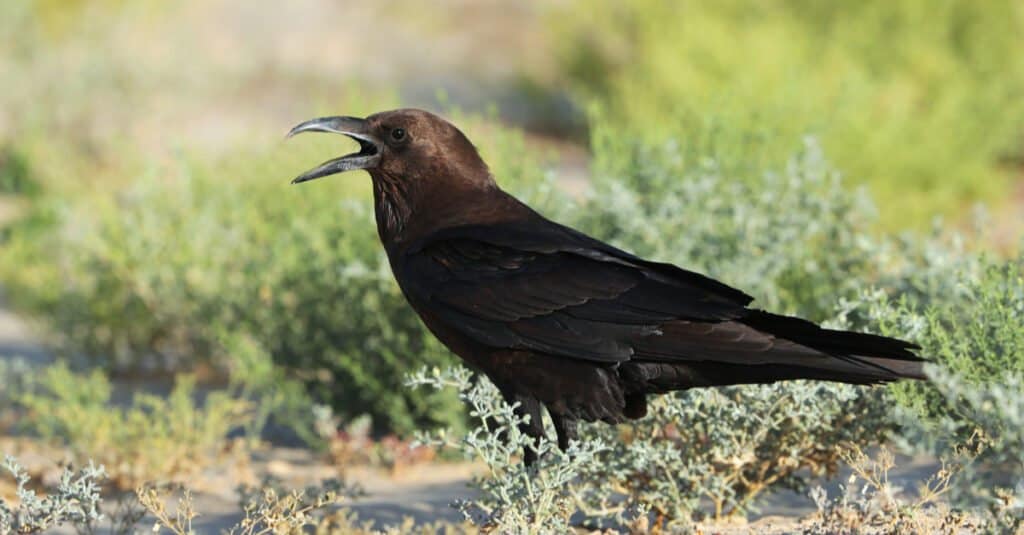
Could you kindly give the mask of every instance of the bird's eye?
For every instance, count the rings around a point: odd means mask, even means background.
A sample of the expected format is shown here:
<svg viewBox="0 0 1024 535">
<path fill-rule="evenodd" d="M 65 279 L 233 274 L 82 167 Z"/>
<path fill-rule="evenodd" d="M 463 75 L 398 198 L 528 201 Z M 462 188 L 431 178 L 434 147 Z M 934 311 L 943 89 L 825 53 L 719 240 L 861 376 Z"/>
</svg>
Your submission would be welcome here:
<svg viewBox="0 0 1024 535">
<path fill-rule="evenodd" d="M 396 128 L 391 131 L 391 137 L 396 141 L 400 141 L 404 139 L 406 135 L 405 129 L 400 128 Z"/>
</svg>

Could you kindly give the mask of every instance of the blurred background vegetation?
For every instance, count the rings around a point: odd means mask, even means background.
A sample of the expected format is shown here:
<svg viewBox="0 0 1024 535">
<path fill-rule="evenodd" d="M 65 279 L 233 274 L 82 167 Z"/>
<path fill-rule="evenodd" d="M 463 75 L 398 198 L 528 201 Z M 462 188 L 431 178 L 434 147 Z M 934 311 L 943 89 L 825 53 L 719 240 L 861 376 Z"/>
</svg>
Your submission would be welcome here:
<svg viewBox="0 0 1024 535">
<path fill-rule="evenodd" d="M 1018 2 L 865 2 L 853 4 L 641 1 L 529 3 L 456 2 L 428 14 L 401 0 L 365 5 L 306 0 L 277 11 L 265 2 L 59 2 L 17 0 L 0 7 L 4 40 L 0 69 L 9 84 L 0 99 L 0 185 L 5 213 L 0 274 L 12 304 L 37 318 L 54 350 L 129 376 L 185 370 L 255 385 L 298 380 L 315 399 L 331 403 L 344 415 L 371 413 L 379 428 L 408 432 L 419 424 L 458 421 L 455 400 L 398 395 L 401 374 L 415 365 L 444 363 L 451 359 L 407 311 L 375 241 L 366 179 L 345 176 L 306 188 L 285 187 L 289 176 L 337 153 L 339 140 L 318 139 L 282 144 L 281 132 L 300 119 L 327 113 L 364 114 L 401 105 L 427 106 L 455 118 L 479 145 L 502 183 L 557 215 L 635 250 L 703 269 L 756 293 L 765 305 L 829 318 L 839 291 L 877 280 L 881 270 L 864 252 L 865 242 L 828 232 L 873 236 L 930 228 L 937 216 L 967 229 L 975 202 L 992 207 L 984 239 L 999 251 L 1013 250 L 1021 227 L 1024 118 L 1024 6 Z M 759 200 L 766 174 L 782 168 L 813 139 L 848 191 L 866 184 L 870 201 L 854 211 L 820 188 Z M 788 228 L 793 251 L 755 269 L 711 262 L 717 253 L 736 258 Z M 696 199 L 697 170 L 710 164 L 728 185 L 700 204 L 684 202 L 666 213 L 665 199 Z M 637 200 L 631 210 L 622 207 L 624 189 Z M 762 228 L 752 228 L 748 212 L 766 218 Z"/>
<path fill-rule="evenodd" d="M 463 406 L 453 391 L 404 388 L 403 377 L 410 370 L 454 362 L 409 311 L 388 270 L 374 231 L 368 179 L 357 174 L 290 188 L 290 177 L 342 151 L 344 140 L 315 137 L 282 143 L 283 132 L 301 120 L 324 114 L 363 114 L 400 106 L 423 106 L 452 118 L 481 149 L 500 183 L 547 214 L 639 253 L 708 273 L 751 292 L 765 308 L 912 338 L 970 385 L 1006 371 L 1024 372 L 1020 247 L 1024 209 L 1024 3 L 1015 0 L 702 2 L 566 0 L 551 3 L 445 0 L 439 9 L 421 10 L 417 2 L 245 1 L 7 0 L 0 9 L 0 280 L 10 306 L 31 319 L 53 354 L 66 363 L 0 398 L 48 416 L 26 426 L 39 437 L 88 436 L 87 444 L 117 444 L 121 438 L 88 435 L 79 415 L 59 412 L 74 384 L 99 385 L 80 404 L 100 411 L 111 395 L 108 381 L 165 380 L 186 371 L 172 400 L 179 414 L 192 414 L 188 394 L 197 382 L 261 404 L 213 398 L 195 433 L 208 443 L 220 424 L 278 418 L 312 437 L 311 403 L 325 403 L 344 422 L 369 413 L 375 432 L 406 435 L 421 427 L 467 425 Z M 914 413 L 938 420 L 951 411 L 948 396 L 930 386 L 906 385 L 886 392 Z M 874 413 L 861 419 L 878 427 L 850 430 L 854 442 L 877 441 L 893 422 Z M 823 404 L 797 409 L 829 423 L 849 408 Z M 840 399 L 878 411 L 875 394 L 842 390 Z M 109 415 L 97 429 L 115 428 L 137 416 L 131 411 Z M 815 451 L 814 466 L 834 466 L 837 453 Z M 823 429 L 771 430 L 803 436 L 831 436 Z M 173 442 L 174 422 L 161 421 L 161 444 Z M 749 490 L 731 490 L 741 511 Z M 975 205 L 987 205 L 987 217 L 976 217 Z"/>
<path fill-rule="evenodd" d="M 1014 0 L 981 3 L 956 1 L 846 2 L 787 1 L 754 3 L 742 1 L 702 2 L 644 0 L 626 3 L 612 1 L 580 2 L 566 7 L 553 25 L 561 72 L 579 93 L 593 98 L 632 134 L 657 139 L 682 122 L 688 143 L 717 146 L 723 161 L 769 165 L 784 160 L 796 140 L 811 133 L 820 138 L 826 152 L 852 184 L 866 184 L 880 206 L 880 223 L 886 228 L 923 227 L 938 213 L 954 214 L 972 200 L 1005 199 L 1019 181 L 1024 142 L 1020 131 L 1024 120 L 1024 64 L 1017 53 L 1024 44 L 1024 5 Z"/>
</svg>

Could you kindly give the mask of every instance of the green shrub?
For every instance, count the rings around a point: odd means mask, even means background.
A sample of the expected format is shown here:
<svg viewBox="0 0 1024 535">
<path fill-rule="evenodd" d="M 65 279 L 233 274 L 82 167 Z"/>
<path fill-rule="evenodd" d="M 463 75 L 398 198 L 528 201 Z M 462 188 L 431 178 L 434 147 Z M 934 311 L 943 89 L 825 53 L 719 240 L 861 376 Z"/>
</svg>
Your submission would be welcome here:
<svg viewBox="0 0 1024 535">
<path fill-rule="evenodd" d="M 244 427 L 252 413 L 249 403 L 223 392 L 210 392 L 203 403 L 195 402 L 194 380 L 185 376 L 179 377 L 173 390 L 166 397 L 153 394 L 135 393 L 129 406 L 122 408 L 113 406 L 111 384 L 99 369 L 87 374 L 74 373 L 61 363 L 35 373 L 15 400 L 15 405 L 22 413 L 22 429 L 48 441 L 67 446 L 76 462 L 96 461 L 106 466 L 113 484 L 122 489 L 131 489 L 147 480 L 182 481 L 192 478 L 226 451 L 229 431 Z"/>
<path fill-rule="evenodd" d="M 712 276 L 754 295 L 758 306 L 777 311 L 794 312 L 820 320 L 831 316 L 839 297 L 856 295 L 857 288 L 877 277 L 881 267 L 873 257 L 880 244 L 865 231 L 873 220 L 872 206 L 861 193 L 848 193 L 814 141 L 807 139 L 790 160 L 779 169 L 762 169 L 751 163 L 747 170 L 727 169 L 709 157 L 697 157 L 681 131 L 654 144 L 622 136 L 611 122 L 601 121 L 593 126 L 594 166 L 594 193 L 587 204 L 568 214 L 572 223 L 642 256 L 674 263 Z"/>
<path fill-rule="evenodd" d="M 39 185 L 33 178 L 28 165 L 27 157 L 11 145 L 0 145 L 0 194 L 34 194 L 39 192 Z"/>
<path fill-rule="evenodd" d="M 560 451 L 554 441 L 543 439 L 539 444 L 519 430 L 524 418 L 515 414 L 514 408 L 505 402 L 494 385 L 488 380 L 474 380 L 468 369 L 457 367 L 442 371 L 436 368 L 429 372 L 424 368 L 409 377 L 407 387 L 429 386 L 436 390 L 453 390 L 467 404 L 476 425 L 463 435 L 449 430 L 419 435 L 418 442 L 427 446 L 454 448 L 470 460 L 482 461 L 489 471 L 483 476 L 474 478 L 472 484 L 481 494 L 480 498 L 454 503 L 468 520 L 488 532 L 505 533 L 566 533 L 571 531 L 570 519 L 577 507 L 574 501 L 573 488 L 578 475 L 599 461 L 598 455 L 609 448 L 600 440 L 587 440 L 575 443 L 565 452 Z M 528 468 L 518 459 L 525 447 L 533 450 L 539 458 L 538 465 Z"/>
<path fill-rule="evenodd" d="M 867 183 L 883 210 L 880 219 L 887 227 L 926 226 L 934 212 L 955 213 L 970 199 L 1000 200 L 1016 171 L 1007 162 L 1020 161 L 1024 121 L 1024 66 L 1016 52 L 1024 47 L 1024 4 L 1011 0 L 978 3 L 970 0 L 889 2 L 884 0 L 848 3 L 795 0 L 756 3 L 734 0 L 707 2 L 580 0 L 552 10 L 550 23 L 563 71 L 580 95 L 596 100 L 614 119 L 621 135 L 657 140 L 684 124 L 687 145 L 713 148 L 721 165 L 732 166 L 742 162 L 782 163 L 800 137 L 810 133 L 820 137 L 825 150 L 854 183 Z"/>
<path fill-rule="evenodd" d="M 67 201 L 60 191 L 36 204 L 32 221 L 49 218 L 54 224 L 25 223 L 13 230 L 4 250 L 0 275 L 10 286 L 14 302 L 47 317 L 63 348 L 92 356 L 113 369 L 135 368 L 180 370 L 205 363 L 232 374 L 242 384 L 262 383 L 261 394 L 280 394 L 278 384 L 268 384 L 266 364 L 271 358 L 287 376 L 305 383 L 316 401 L 330 403 L 344 419 L 370 413 L 378 432 L 387 429 L 408 433 L 421 425 L 454 424 L 463 418 L 462 406 L 453 397 L 414 393 L 401 388 L 402 375 L 414 364 L 442 365 L 451 362 L 448 352 L 422 326 L 394 282 L 375 231 L 368 177 L 358 172 L 299 187 L 287 184 L 291 176 L 338 151 L 339 138 L 325 138 L 311 145 L 296 142 L 265 154 L 250 150 L 227 163 L 185 159 L 173 167 L 141 178 L 120 191 L 100 191 Z M 536 185 L 546 181 L 534 159 L 523 157 L 522 135 L 498 130 L 478 137 L 496 173 Z"/>
<path fill-rule="evenodd" d="M 911 275 L 903 282 L 900 297 L 891 297 L 885 292 L 865 292 L 858 298 L 844 303 L 842 315 L 884 334 L 914 339 L 922 346 L 921 354 L 957 375 L 960 380 L 980 386 L 1009 373 L 1024 373 L 1024 287 L 1024 254 L 1013 259 L 1001 260 L 969 258 L 948 264 L 934 271 L 925 270 Z M 932 418 L 957 414 L 960 406 L 930 384 L 908 382 L 892 386 L 895 399 L 921 416 Z"/>
<path fill-rule="evenodd" d="M 863 195 L 847 192 L 812 139 L 778 171 L 764 170 L 763 163 L 749 157 L 723 166 L 688 143 L 679 131 L 654 144 L 622 135 L 612 121 L 599 121 L 592 130 L 595 157 L 593 198 L 570 216 L 580 226 L 640 254 L 709 273 L 758 297 L 757 305 L 821 320 L 833 315 L 838 303 L 857 296 L 861 287 L 872 282 L 902 287 L 907 272 L 929 262 L 933 242 L 912 240 L 902 243 L 871 237 L 866 230 L 872 222 L 872 207 Z M 779 385 L 691 391 L 661 398 L 648 418 L 619 431 L 599 427 L 590 431 L 613 445 L 578 492 L 590 511 L 614 511 L 606 502 L 613 489 L 627 496 L 621 504 L 645 504 L 672 525 L 684 524 L 708 514 L 718 517 L 755 510 L 757 497 L 778 489 L 802 486 L 808 473 L 827 473 L 835 468 L 842 447 L 882 442 L 892 425 L 884 391 L 831 384 L 788 383 Z M 698 507 L 703 499 L 715 505 L 710 513 Z"/>
<path fill-rule="evenodd" d="M 954 503 L 967 507 L 985 505 L 988 511 L 986 531 L 1010 533 L 1024 525 L 1024 440 L 1024 400 L 1020 378 L 1024 372 L 1024 255 L 1005 260 L 977 258 L 958 261 L 908 277 L 905 287 L 916 289 L 895 300 L 882 292 L 866 292 L 858 299 L 844 304 L 844 317 L 855 317 L 880 333 L 915 338 L 922 346 L 922 353 L 937 362 L 928 371 L 930 382 L 892 385 L 893 396 L 902 406 L 900 441 L 909 449 L 922 450 L 935 456 L 946 456 L 955 451 L 972 450 L 972 458 L 952 484 Z"/>
<path fill-rule="evenodd" d="M 1024 526 L 1024 380 L 1019 372 L 1001 373 L 990 377 L 983 383 L 961 377 L 945 368 L 934 367 L 929 374 L 933 386 L 955 410 L 924 421 L 912 413 L 902 415 L 903 430 L 901 440 L 905 449 L 942 457 L 956 456 L 962 459 L 963 470 L 950 481 L 950 501 L 960 508 L 982 512 L 986 533 L 1019 533 Z"/>
<path fill-rule="evenodd" d="M 652 404 L 647 418 L 619 428 L 592 426 L 584 436 L 596 437 L 612 446 L 588 467 L 576 492 L 586 505 L 584 512 L 616 510 L 610 498 L 621 492 L 628 498 L 620 505 L 647 506 L 671 527 L 708 517 L 719 520 L 757 510 L 757 499 L 781 489 L 804 489 L 809 478 L 835 474 L 843 448 L 879 444 L 892 426 L 888 403 L 879 391 L 819 382 L 795 382 L 761 386 L 749 386 L 692 390 L 662 397 Z M 702 503 L 711 503 L 709 511 Z"/>
<path fill-rule="evenodd" d="M 696 390 L 662 397 L 651 404 L 651 413 L 641 421 L 621 426 L 593 425 L 583 427 L 582 440 L 563 453 L 547 438 L 538 445 L 518 430 L 519 419 L 488 380 L 472 380 L 468 370 L 457 368 L 443 372 L 422 370 L 410 378 L 409 384 L 456 390 L 470 408 L 475 424 L 466 434 L 448 431 L 421 436 L 420 441 L 431 446 L 451 446 L 488 467 L 487 473 L 472 482 L 482 496 L 457 505 L 473 523 L 501 533 L 538 532 L 566 532 L 572 520 L 591 526 L 622 528 L 652 513 L 662 527 L 681 528 L 707 517 L 741 516 L 755 508 L 757 499 L 783 488 L 803 488 L 810 476 L 834 473 L 846 448 L 876 444 L 891 424 L 886 400 L 851 386 L 801 382 L 775 385 Z M 541 460 L 536 468 L 525 468 L 519 459 L 524 447 L 536 450 Z"/>
<path fill-rule="evenodd" d="M 172 506 L 172 496 L 165 484 L 139 486 L 130 497 L 122 497 L 115 502 L 103 499 L 101 487 L 106 475 L 104 468 L 91 465 L 77 472 L 64 468 L 57 486 L 41 498 L 28 486 L 33 485 L 27 472 L 12 457 L 6 457 L 2 466 L 16 481 L 15 495 L 20 503 L 15 508 L 0 498 L 0 534 L 48 533 L 59 527 L 71 528 L 82 534 L 108 533 L 112 535 L 128 535 L 142 532 L 140 524 L 147 515 L 155 520 L 145 530 L 154 533 L 168 532 L 177 535 L 196 535 L 191 522 L 202 513 L 196 510 L 192 492 L 186 488 Z M 314 533 L 326 535 L 394 535 L 409 533 L 438 534 L 460 534 L 473 532 L 466 526 L 441 522 L 418 525 L 407 519 L 399 526 L 385 530 L 372 529 L 373 522 L 364 522 L 348 509 L 330 509 L 360 495 L 360 489 L 339 480 L 324 480 L 301 489 L 285 489 L 275 482 L 266 481 L 259 487 L 239 487 L 241 520 L 223 532 L 235 535 Z"/>
</svg>

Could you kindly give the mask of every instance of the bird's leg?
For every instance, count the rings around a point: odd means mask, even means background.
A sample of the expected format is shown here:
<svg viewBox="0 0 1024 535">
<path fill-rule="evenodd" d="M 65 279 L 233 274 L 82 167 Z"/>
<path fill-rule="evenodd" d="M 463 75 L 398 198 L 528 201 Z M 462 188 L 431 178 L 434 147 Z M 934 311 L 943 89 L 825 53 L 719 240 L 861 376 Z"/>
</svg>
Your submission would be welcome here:
<svg viewBox="0 0 1024 535">
<path fill-rule="evenodd" d="M 568 450 L 569 442 L 578 440 L 578 424 L 576 419 L 570 415 L 553 413 L 549 410 L 556 432 L 559 448 L 564 452 Z"/>
<path fill-rule="evenodd" d="M 536 399 L 526 396 L 511 394 L 502 393 L 509 404 L 519 403 L 514 409 L 517 416 L 522 418 L 529 417 L 529 421 L 521 423 L 519 427 L 520 431 L 533 439 L 534 444 L 532 448 L 528 446 L 524 447 L 523 459 L 526 466 L 530 467 L 536 463 L 538 457 L 537 452 L 541 438 L 545 435 L 541 413 L 541 405 Z"/>
</svg>

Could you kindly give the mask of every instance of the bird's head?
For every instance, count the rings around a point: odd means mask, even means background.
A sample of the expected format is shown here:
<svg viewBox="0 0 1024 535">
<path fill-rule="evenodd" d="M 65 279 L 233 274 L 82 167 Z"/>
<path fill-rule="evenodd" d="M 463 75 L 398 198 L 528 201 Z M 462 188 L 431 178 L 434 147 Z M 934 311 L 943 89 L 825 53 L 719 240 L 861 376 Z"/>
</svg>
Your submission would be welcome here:
<svg viewBox="0 0 1024 535">
<path fill-rule="evenodd" d="M 296 177 L 291 183 L 299 183 L 352 170 L 367 170 L 374 178 L 411 185 L 431 185 L 429 181 L 439 181 L 447 177 L 460 177 L 464 180 L 491 180 L 489 172 L 471 142 L 451 123 L 429 112 L 416 109 L 400 109 L 378 113 L 364 118 L 345 116 L 323 117 L 306 121 L 296 126 L 288 133 L 288 137 L 305 132 L 324 132 L 342 134 L 358 142 L 360 150 L 328 161 Z"/>
</svg>

